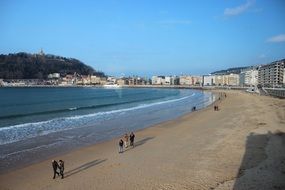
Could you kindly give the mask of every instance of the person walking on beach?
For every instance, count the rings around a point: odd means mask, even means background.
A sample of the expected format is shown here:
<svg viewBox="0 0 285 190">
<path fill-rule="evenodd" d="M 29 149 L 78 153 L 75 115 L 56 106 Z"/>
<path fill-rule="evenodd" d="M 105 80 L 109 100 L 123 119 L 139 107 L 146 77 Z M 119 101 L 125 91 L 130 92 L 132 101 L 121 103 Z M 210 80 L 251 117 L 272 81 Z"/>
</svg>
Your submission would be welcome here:
<svg viewBox="0 0 285 190">
<path fill-rule="evenodd" d="M 129 141 L 129 137 L 127 133 L 126 133 L 124 137 L 125 142 L 124 140 L 125 144 L 125 148 L 129 147 L 128 146 Z"/>
<path fill-rule="evenodd" d="M 134 147 L 134 140 L 135 136 L 133 132 L 131 132 L 130 137 L 130 146 Z"/>
<path fill-rule="evenodd" d="M 119 153 L 123 153 L 123 147 L 124 143 L 122 139 L 120 139 L 119 144 Z"/>
<path fill-rule="evenodd" d="M 62 180 L 64 177 L 64 161 L 63 160 L 59 160 L 59 167 L 61 178 Z"/>
<path fill-rule="evenodd" d="M 52 165 L 54 174 L 53 179 L 55 179 L 57 173 L 58 176 L 59 174 L 59 172 L 57 172 L 57 169 L 59 166 L 57 162 L 58 161 L 52 160 Z"/>
</svg>

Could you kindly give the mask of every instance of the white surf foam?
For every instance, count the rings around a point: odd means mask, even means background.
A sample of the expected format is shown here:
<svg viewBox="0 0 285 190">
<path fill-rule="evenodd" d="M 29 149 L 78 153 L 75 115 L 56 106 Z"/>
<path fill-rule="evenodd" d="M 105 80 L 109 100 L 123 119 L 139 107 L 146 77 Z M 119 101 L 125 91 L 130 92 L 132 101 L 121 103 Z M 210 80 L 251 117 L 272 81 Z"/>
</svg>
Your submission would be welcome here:
<svg viewBox="0 0 285 190">
<path fill-rule="evenodd" d="M 88 119 L 101 118 L 107 118 L 109 115 L 132 111 L 136 110 L 169 103 L 181 101 L 191 97 L 195 95 L 195 92 L 189 96 L 182 97 L 180 98 L 151 103 L 147 104 L 143 104 L 133 107 L 103 112 L 99 112 L 85 115 L 80 115 L 68 117 L 57 118 L 46 121 L 37 122 L 21 124 L 10 126 L 0 128 L 0 145 L 7 144 L 34 137 L 46 135 L 51 133 L 56 132 L 67 130 L 80 127 L 84 127 L 84 124 L 88 123 Z"/>
</svg>

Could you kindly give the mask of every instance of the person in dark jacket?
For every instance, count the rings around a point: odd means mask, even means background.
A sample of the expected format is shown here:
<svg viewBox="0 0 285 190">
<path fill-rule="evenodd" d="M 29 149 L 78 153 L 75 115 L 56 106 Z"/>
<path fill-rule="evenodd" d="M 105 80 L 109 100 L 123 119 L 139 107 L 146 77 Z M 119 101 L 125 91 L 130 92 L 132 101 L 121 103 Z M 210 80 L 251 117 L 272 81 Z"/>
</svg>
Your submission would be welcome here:
<svg viewBox="0 0 285 190">
<path fill-rule="evenodd" d="M 124 142 L 122 139 L 120 139 L 119 144 L 119 153 L 122 153 L 123 152 L 123 148 Z"/>
<path fill-rule="evenodd" d="M 64 177 L 64 161 L 63 160 L 59 160 L 59 165 L 60 173 L 62 180 Z"/>
<path fill-rule="evenodd" d="M 59 166 L 57 162 L 58 161 L 52 160 L 52 165 L 54 174 L 53 179 L 55 179 L 57 173 L 57 175 L 59 175 L 59 171 L 58 173 L 57 170 Z"/>
<path fill-rule="evenodd" d="M 130 146 L 134 147 L 134 142 L 135 136 L 133 132 L 131 132 L 130 137 Z"/>
</svg>

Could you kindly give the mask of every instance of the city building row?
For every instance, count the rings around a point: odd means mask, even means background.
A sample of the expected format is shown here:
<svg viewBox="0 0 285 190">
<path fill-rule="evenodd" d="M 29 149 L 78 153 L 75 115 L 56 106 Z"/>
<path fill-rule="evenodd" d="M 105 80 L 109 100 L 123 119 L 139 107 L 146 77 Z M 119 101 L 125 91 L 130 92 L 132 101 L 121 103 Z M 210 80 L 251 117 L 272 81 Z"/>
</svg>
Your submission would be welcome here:
<svg viewBox="0 0 285 190">
<path fill-rule="evenodd" d="M 68 75 L 62 76 L 58 73 L 52 73 L 48 75 L 46 80 L 34 79 L 16 79 L 6 80 L 0 79 L 0 86 L 22 86 L 45 85 L 70 86 L 75 85 L 99 85 L 114 84 L 122 86 L 149 85 L 172 85 L 195 86 L 237 86 L 248 87 L 252 86 L 273 87 L 285 87 L 285 59 L 276 61 L 269 64 L 245 68 L 238 73 L 228 73 L 198 76 L 185 75 L 179 76 L 153 76 L 149 79 L 135 76 L 131 77 L 122 77 L 118 78 L 114 77 L 103 77 L 88 75 L 78 75 L 76 72 L 72 75 Z"/>
<path fill-rule="evenodd" d="M 255 67 L 249 67 L 245 69 L 238 74 L 211 75 L 207 75 L 203 76 L 203 86 L 238 86 L 247 87 L 251 86 L 270 87 L 285 87 L 285 59 L 277 61 L 276 61 L 269 64 L 257 66 Z"/>
</svg>

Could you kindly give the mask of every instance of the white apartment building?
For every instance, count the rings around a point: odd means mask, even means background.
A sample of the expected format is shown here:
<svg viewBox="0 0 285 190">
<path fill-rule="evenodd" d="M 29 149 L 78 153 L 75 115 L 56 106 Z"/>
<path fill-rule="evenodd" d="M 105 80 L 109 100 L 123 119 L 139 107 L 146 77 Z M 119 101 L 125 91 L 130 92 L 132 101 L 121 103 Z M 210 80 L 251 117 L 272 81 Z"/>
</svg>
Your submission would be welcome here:
<svg viewBox="0 0 285 190">
<path fill-rule="evenodd" d="M 152 79 L 152 85 L 164 85 L 165 83 L 165 76 L 153 76 Z"/>
<path fill-rule="evenodd" d="M 176 76 L 166 76 L 165 79 L 165 85 L 178 85 L 179 83 L 179 78 Z"/>
<path fill-rule="evenodd" d="M 173 85 L 173 78 L 170 76 L 166 76 L 165 79 L 165 85 Z"/>
<path fill-rule="evenodd" d="M 240 73 L 240 85 L 243 86 L 256 86 L 258 83 L 258 70 L 255 69 L 251 69 Z"/>
<path fill-rule="evenodd" d="M 203 78 L 203 86 L 211 86 L 215 85 L 215 76 L 213 75 L 204 75 Z"/>
</svg>

